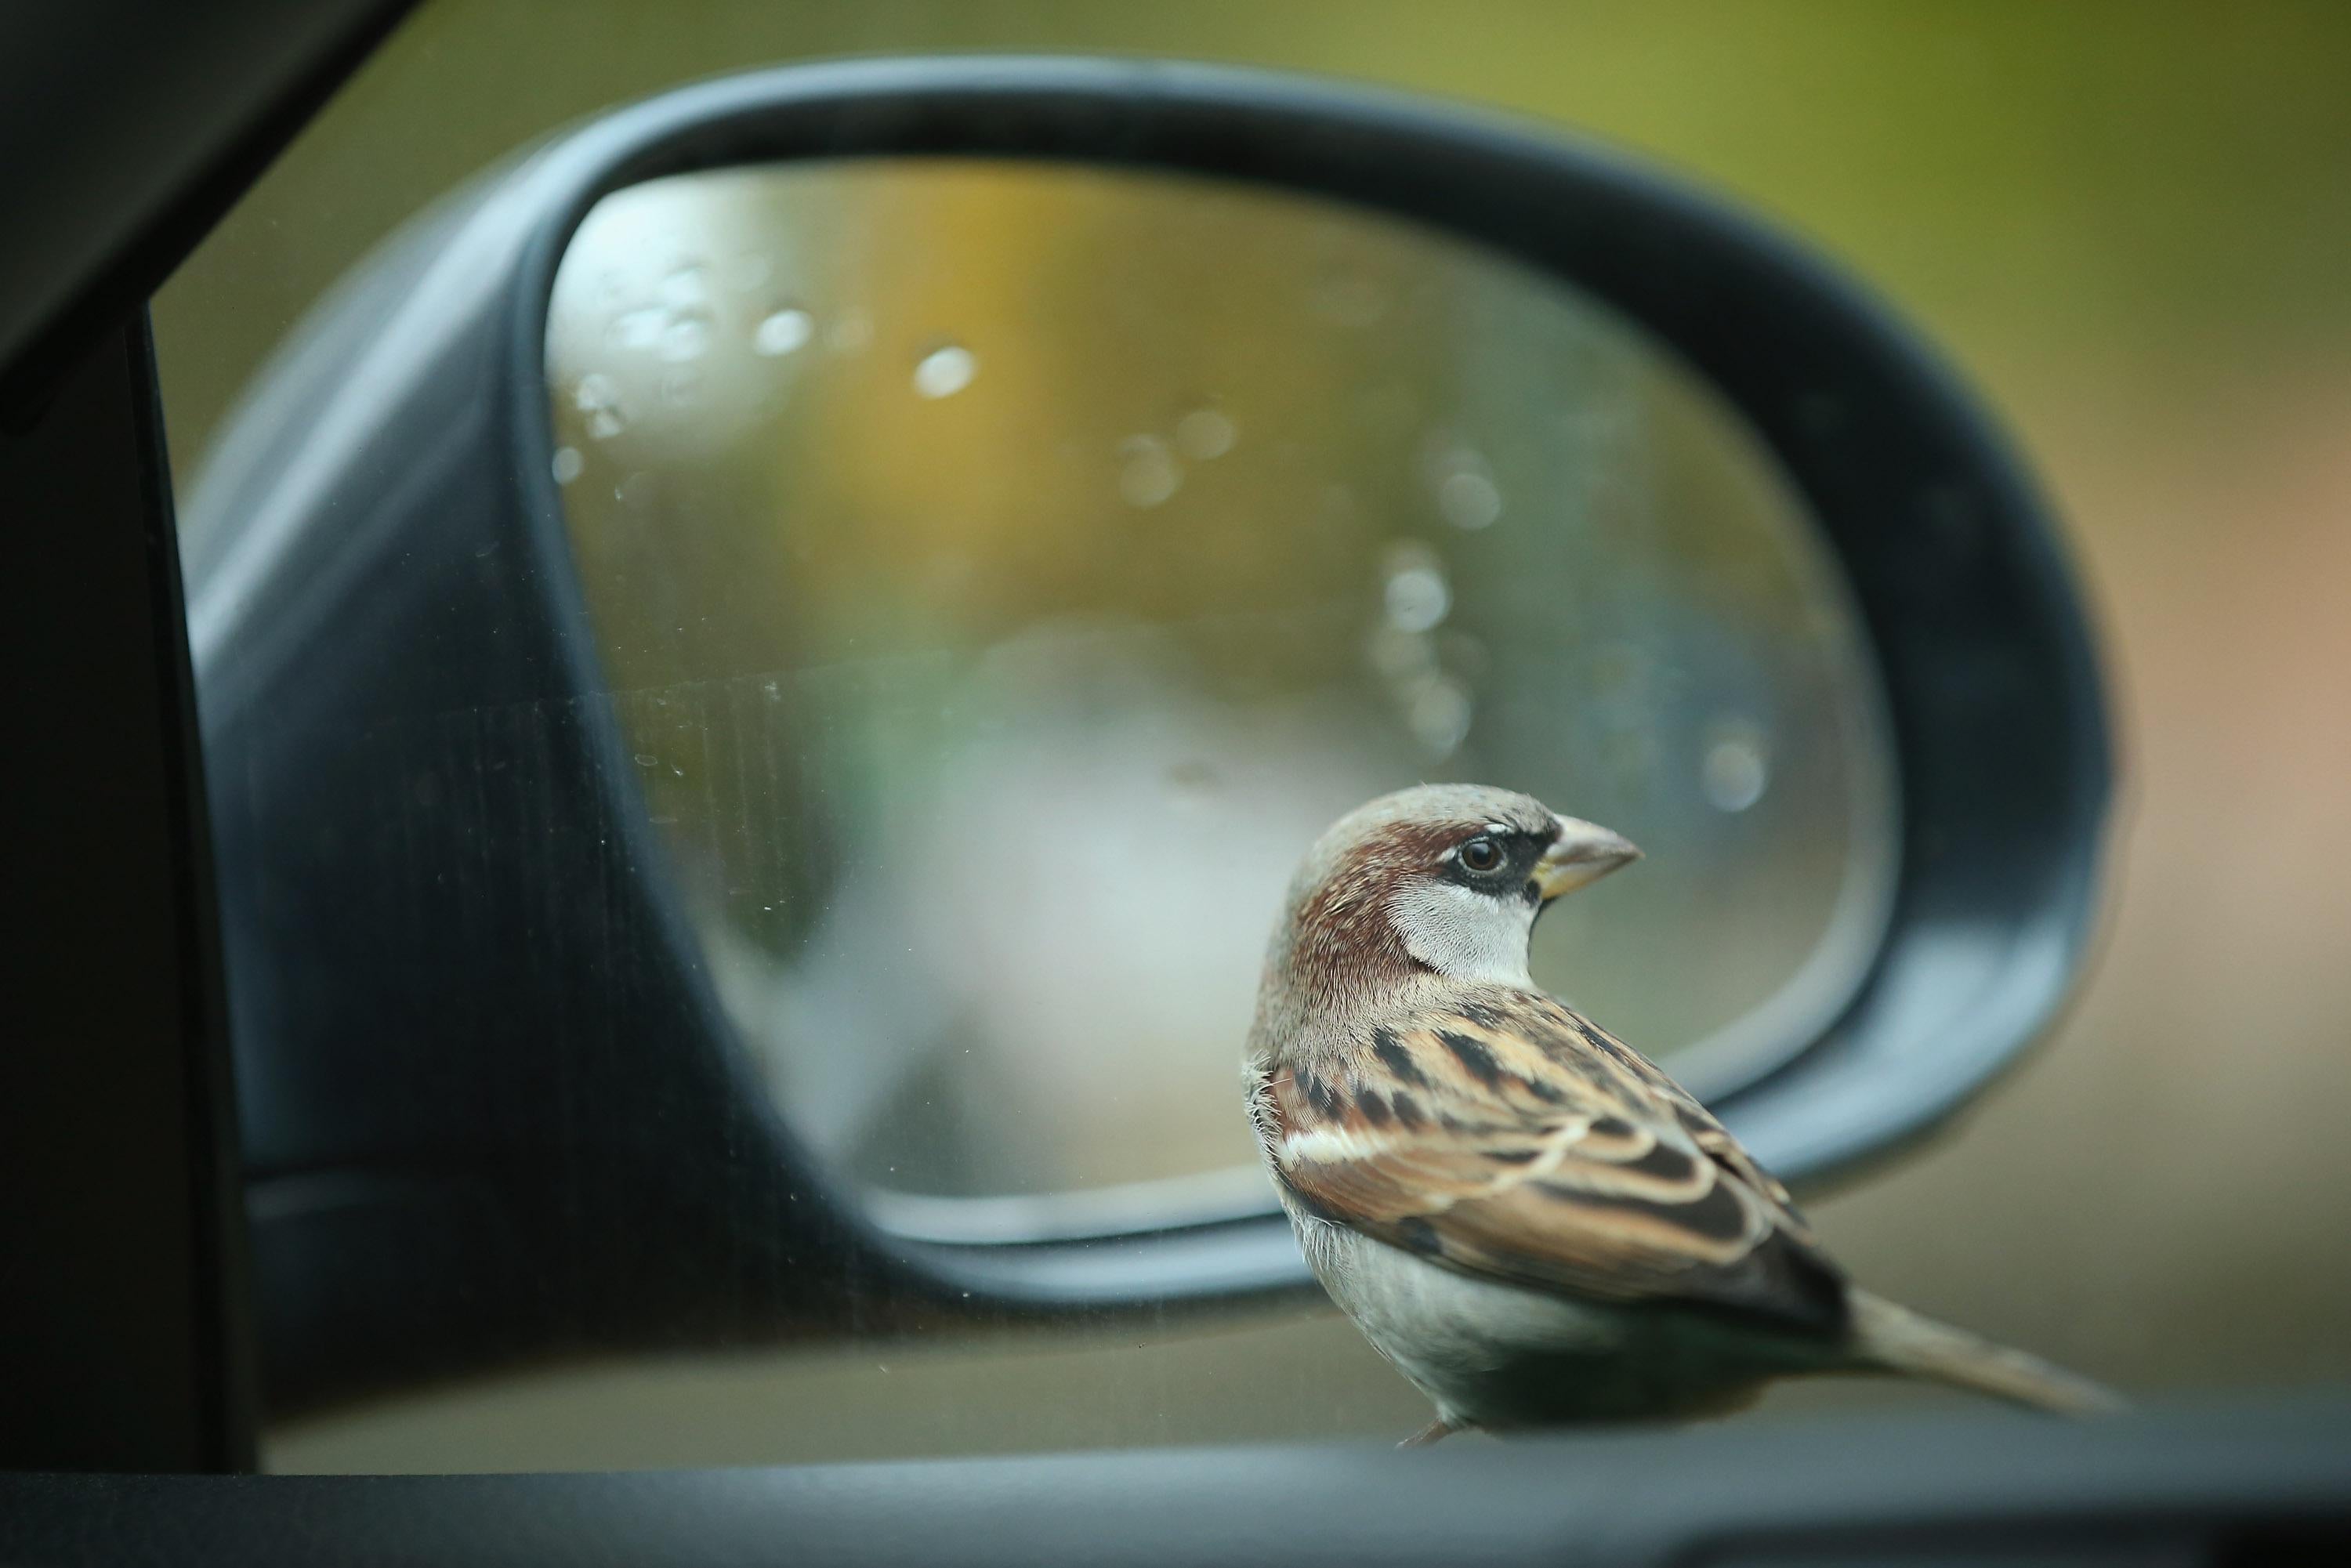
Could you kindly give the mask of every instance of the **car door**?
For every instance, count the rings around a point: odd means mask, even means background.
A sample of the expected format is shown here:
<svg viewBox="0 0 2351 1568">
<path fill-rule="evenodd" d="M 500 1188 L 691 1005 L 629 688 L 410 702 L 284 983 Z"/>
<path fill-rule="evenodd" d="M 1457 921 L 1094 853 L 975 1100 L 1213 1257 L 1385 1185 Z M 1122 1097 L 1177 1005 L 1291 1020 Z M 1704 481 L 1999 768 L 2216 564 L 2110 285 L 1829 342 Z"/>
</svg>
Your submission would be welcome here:
<svg viewBox="0 0 2351 1568">
<path fill-rule="evenodd" d="M 1187 1064 L 1135 1090 L 1133 1075 L 1215 1032 L 1188 1023 L 1152 1052 L 1087 1055 L 1087 991 L 1053 973 L 1006 886 L 1070 887 L 1064 866 L 1110 866 L 1073 918 L 1112 936 L 1144 883 L 1208 924 L 1304 829 L 1266 771 L 1440 767 L 1550 654 L 1512 582 L 1573 569 L 1663 585 L 1579 602 L 1604 694 L 1569 759 L 1686 758 L 1686 884 L 1570 936 L 1629 955 L 1586 984 L 1660 1034 L 1792 1176 L 1824 1179 L 1899 1146 L 1974 1095 L 2064 995 L 2088 932 L 2106 787 L 2101 692 L 2070 580 L 2032 492 L 1964 402 L 1865 308 L 1740 222 L 1590 154 L 1340 89 L 1102 62 L 881 65 L 711 84 L 588 125 L 442 202 L 314 317 L 234 421 L 204 280 L 269 274 L 229 229 L 182 287 L 186 380 L 160 400 L 140 300 L 392 18 L 262 8 L 52 37 L 54 79 L 116 83 L 116 173 L 59 154 L 23 196 L 8 458 L 26 516 L 110 520 L 38 532 L 43 569 L 19 575 L 24 734 L 50 740 L 14 853 L 56 914 L 19 954 L 38 1038 L 9 1101 L 18 1333 L 10 1460 L 28 1470 L 615 1469 L 869 1458 L 857 1469 L 420 1479 L 10 1479 L 24 1550 L 268 1558 L 327 1541 L 390 1559 L 1652 1560 L 1688 1552 L 2311 1547 L 2344 1460 L 2327 1409 L 2182 1414 L 2080 1433 L 1934 1413 L 1912 1424 L 1552 1441 L 1407 1460 L 1374 1449 L 1229 1447 L 1237 1439 L 1403 1433 L 1415 1402 L 1341 1323 Z M 963 271 L 1059 277 L 1066 476 L 1041 457 L 996 510 L 957 494 L 1008 426 L 924 427 L 921 458 L 853 427 L 729 422 L 724 328 L 743 365 L 883 366 L 810 417 L 909 392 L 955 417 L 1017 361 L 854 298 L 770 289 L 737 257 L 670 258 L 638 277 L 628 222 L 764 223 L 867 248 L 841 266 L 891 277 L 893 240 L 998 229 Z M 1315 359 L 1196 361 L 1155 396 L 1127 395 L 1074 355 L 1186 361 L 1150 319 L 1253 265 L 1274 298 L 1293 260 L 1274 198 L 1116 194 L 1051 183 L 735 191 L 733 208 L 659 184 L 824 152 L 1107 166 L 1356 200 L 1582 278 L 1639 329 L 1307 205 Z M 1243 557 L 1238 580 L 1303 585 L 1244 607 L 1312 625 L 1312 572 L 1374 606 L 1363 678 L 1395 758 L 1353 767 L 1162 691 L 1173 654 L 1111 621 L 1133 603 L 1019 598 L 1086 544 L 986 530 L 1059 509 L 1138 531 L 1105 559 L 1147 562 L 1220 692 L 1259 693 L 1274 659 L 1338 657 L 1297 634 L 1252 642 L 1228 578 L 1182 584 L 1313 508 L 1310 553 Z M 763 601 L 729 594 L 794 534 L 695 553 L 693 522 L 773 515 L 778 492 L 711 478 L 789 439 L 804 488 L 781 493 L 813 533 L 831 507 L 862 524 L 779 640 Z M 1562 445 L 1649 508 L 1593 556 L 1479 554 Z M 925 826 L 944 812 L 852 793 L 886 744 L 959 759 L 946 806 L 998 805 L 993 843 Z M 1475 340 L 1435 428 L 1382 434 L 1392 355 Z M 931 552 L 863 622 L 822 617 L 887 573 L 889 529 L 954 513 L 980 542 Z M 1014 632 L 942 678 L 943 653 L 908 632 L 939 606 L 981 602 L 991 572 Z M 1091 297 L 1021 245 L 1024 221 L 1165 273 Z M 1364 429 L 1303 465 L 1258 434 L 1319 396 L 1364 392 Z M 1629 956 L 1717 915 L 1747 953 L 1678 987 Z M 1525 362 L 1573 358 L 1584 426 L 1515 425 Z M 225 432 L 176 540 L 162 426 Z M 944 931 L 841 869 L 963 879 Z M 1347 520 L 1391 458 L 1427 518 L 1405 529 Z M 1190 309 L 1207 341 L 1270 340 L 1248 290 Z M 1091 970 L 1149 985 L 1176 950 L 1105 938 Z M 1219 1444 L 1183 1453 L 896 1463 L 901 1455 Z M 824 832 L 778 842 L 754 825 L 838 801 Z M 1643 544 L 1654 516 L 1723 519 L 1717 538 Z M 964 321 L 1020 321 L 1032 297 L 956 299 Z M 85 117 L 27 114 L 61 149 Z"/>
</svg>

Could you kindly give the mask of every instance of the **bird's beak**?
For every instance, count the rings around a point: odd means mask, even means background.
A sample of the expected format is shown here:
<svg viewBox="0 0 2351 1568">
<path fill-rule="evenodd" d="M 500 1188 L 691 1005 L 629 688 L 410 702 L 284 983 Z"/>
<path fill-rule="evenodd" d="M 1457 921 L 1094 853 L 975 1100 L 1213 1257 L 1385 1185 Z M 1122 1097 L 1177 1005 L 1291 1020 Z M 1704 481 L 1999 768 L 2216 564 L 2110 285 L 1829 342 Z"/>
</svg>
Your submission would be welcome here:
<svg viewBox="0 0 2351 1568">
<path fill-rule="evenodd" d="M 1572 818 L 1561 818 L 1562 834 L 1536 862 L 1532 876 L 1543 899 L 1548 901 L 1581 888 L 1640 858 L 1642 852 L 1617 833 L 1592 822 Z"/>
</svg>

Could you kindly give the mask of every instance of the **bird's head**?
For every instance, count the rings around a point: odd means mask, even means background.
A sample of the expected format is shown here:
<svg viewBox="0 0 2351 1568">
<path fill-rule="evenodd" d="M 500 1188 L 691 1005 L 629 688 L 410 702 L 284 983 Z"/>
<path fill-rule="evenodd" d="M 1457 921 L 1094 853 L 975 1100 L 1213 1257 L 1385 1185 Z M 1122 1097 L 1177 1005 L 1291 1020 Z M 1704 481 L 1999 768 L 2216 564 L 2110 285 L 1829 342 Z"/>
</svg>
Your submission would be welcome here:
<svg viewBox="0 0 2351 1568">
<path fill-rule="evenodd" d="M 1459 982 L 1530 986 L 1527 952 L 1533 922 L 1547 904 L 1636 859 L 1641 852 L 1611 830 L 1553 811 L 1530 796 L 1483 786 L 1431 784 L 1380 798 L 1341 819 L 1312 846 L 1294 880 L 1269 957 L 1268 993 L 1294 1007 L 1334 1006 L 1384 995 L 1421 976 Z"/>
</svg>

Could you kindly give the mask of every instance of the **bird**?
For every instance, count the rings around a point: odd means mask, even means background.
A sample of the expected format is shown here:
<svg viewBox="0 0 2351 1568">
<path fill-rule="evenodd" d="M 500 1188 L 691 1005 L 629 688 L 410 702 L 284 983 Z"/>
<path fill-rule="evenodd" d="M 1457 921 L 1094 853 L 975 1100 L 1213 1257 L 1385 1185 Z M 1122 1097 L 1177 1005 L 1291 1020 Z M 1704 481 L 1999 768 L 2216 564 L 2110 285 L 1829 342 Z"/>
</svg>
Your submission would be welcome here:
<svg viewBox="0 0 2351 1568">
<path fill-rule="evenodd" d="M 1424 785 L 1375 800 L 1338 821 L 1311 847 L 1292 880 L 1268 952 L 1242 1070 L 1248 1113 L 1277 1192 L 1313 1274 L 1374 1346 L 1433 1402 L 1436 1418 L 1405 1444 L 1431 1443 L 1454 1432 L 1713 1417 L 1747 1406 L 1777 1377 L 1816 1373 L 1884 1373 L 1943 1383 L 2053 1413 L 2086 1414 L 2121 1406 L 2095 1383 L 1859 1290 L 1827 1253 L 1784 1188 L 1702 1104 L 1652 1061 L 1537 987 L 1529 973 L 1529 937 L 1552 902 L 1641 858 L 1624 836 L 1517 792 L 1477 785 Z"/>
</svg>

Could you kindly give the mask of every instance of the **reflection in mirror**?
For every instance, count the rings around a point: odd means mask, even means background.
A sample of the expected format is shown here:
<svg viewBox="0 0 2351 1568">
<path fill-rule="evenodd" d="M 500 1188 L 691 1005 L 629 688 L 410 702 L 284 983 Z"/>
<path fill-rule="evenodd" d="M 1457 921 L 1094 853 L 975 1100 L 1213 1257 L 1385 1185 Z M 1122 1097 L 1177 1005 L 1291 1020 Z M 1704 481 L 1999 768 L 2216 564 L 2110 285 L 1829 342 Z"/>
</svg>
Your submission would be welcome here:
<svg viewBox="0 0 2351 1568">
<path fill-rule="evenodd" d="M 1553 910 L 1536 933 L 1536 979 L 1712 1092 L 1815 1036 L 1872 957 L 1895 870 L 1892 769 L 1862 629 L 1798 498 L 1757 439 L 1697 375 L 1604 305 L 1494 255 L 1368 212 L 1191 179 L 1053 165 L 911 160 L 753 167 L 672 178 L 620 191 L 590 212 L 561 266 L 549 327 L 554 468 L 621 728 L 718 993 L 790 1128 L 869 1190 L 884 1222 L 940 1235 L 1034 1234 L 1266 1205 L 1234 1081 L 1266 936 L 1300 852 L 1333 817 L 1373 795 L 1421 779 L 1478 779 L 1518 789 L 1623 831 L 1650 852 L 1637 872 Z"/>
</svg>

